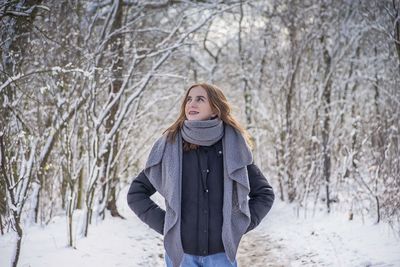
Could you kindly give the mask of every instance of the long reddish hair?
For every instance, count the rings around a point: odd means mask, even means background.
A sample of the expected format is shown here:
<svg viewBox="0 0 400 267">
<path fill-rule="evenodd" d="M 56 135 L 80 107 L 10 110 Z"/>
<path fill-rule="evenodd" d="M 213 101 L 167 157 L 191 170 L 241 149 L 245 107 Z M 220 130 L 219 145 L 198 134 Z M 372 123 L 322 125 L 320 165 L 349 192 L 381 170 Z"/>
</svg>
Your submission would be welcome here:
<svg viewBox="0 0 400 267">
<path fill-rule="evenodd" d="M 188 95 L 191 89 L 198 86 L 202 87 L 207 93 L 212 112 L 217 114 L 218 118 L 222 120 L 225 123 L 231 126 L 242 134 L 246 142 L 251 149 L 253 147 L 253 143 L 249 134 L 246 129 L 242 127 L 232 114 L 232 109 L 221 89 L 214 85 L 206 83 L 198 83 L 192 85 L 188 88 L 182 101 L 180 109 L 180 113 L 176 121 L 163 132 L 166 133 L 167 131 L 167 138 L 170 142 L 174 141 L 177 134 L 182 128 L 185 120 L 186 120 L 185 109 L 186 104 Z M 183 149 L 186 151 L 192 149 L 197 149 L 198 145 L 188 143 L 184 142 Z"/>
</svg>

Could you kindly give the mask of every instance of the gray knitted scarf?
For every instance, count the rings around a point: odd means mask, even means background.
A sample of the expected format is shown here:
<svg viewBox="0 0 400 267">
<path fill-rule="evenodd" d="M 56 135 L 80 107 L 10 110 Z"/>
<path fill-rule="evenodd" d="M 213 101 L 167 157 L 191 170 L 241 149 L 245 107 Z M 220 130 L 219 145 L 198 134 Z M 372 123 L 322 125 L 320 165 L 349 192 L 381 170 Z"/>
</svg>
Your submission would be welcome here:
<svg viewBox="0 0 400 267">
<path fill-rule="evenodd" d="M 246 166 L 252 163 L 252 154 L 243 137 L 236 129 L 217 118 L 203 121 L 185 121 L 182 129 L 176 136 L 174 142 L 168 142 L 166 133 L 156 141 L 149 155 L 144 171 L 149 180 L 158 192 L 164 197 L 166 209 L 164 228 L 164 246 L 175 267 L 179 267 L 184 255 L 181 239 L 181 209 L 182 149 L 182 138 L 188 142 L 203 146 L 209 146 L 217 142 L 222 138 L 224 170 L 223 224 L 222 229 L 222 239 L 226 254 L 231 262 L 235 261 L 236 255 L 240 240 L 250 224 L 250 214 L 247 197 L 250 191 L 248 176 Z"/>
</svg>

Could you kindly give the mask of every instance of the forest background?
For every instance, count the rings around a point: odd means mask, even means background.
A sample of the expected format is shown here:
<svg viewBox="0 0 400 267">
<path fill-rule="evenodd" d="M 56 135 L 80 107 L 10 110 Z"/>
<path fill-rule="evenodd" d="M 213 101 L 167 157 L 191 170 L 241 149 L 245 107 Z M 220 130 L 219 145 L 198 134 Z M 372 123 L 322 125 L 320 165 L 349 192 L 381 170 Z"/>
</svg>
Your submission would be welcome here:
<svg viewBox="0 0 400 267">
<path fill-rule="evenodd" d="M 103 220 L 107 214 L 121 218 L 116 201 L 120 192 L 141 169 L 151 145 L 175 119 L 185 90 L 193 83 L 205 81 L 220 86 L 234 107 L 234 113 L 253 136 L 255 160 L 271 182 L 279 199 L 298 206 L 299 211 L 323 203 L 327 212 L 346 211 L 351 221 L 355 217 L 373 216 L 377 222 L 386 221 L 400 234 L 400 0 L 372 1 L 331 0 L 209 1 L 172 0 L 160 1 L 121 0 L 89 1 L 78 0 L 60 1 L 23 0 L 17 1 L 5 0 L 0 3 L 1 62 L 0 73 L 0 234 L 16 231 L 14 265 L 18 262 L 25 226 L 33 224 L 47 225 L 55 215 L 65 214 L 68 219 L 68 244 L 73 247 L 76 240 L 74 214 L 78 210 L 85 214 L 77 235 L 87 236 L 94 221 Z"/>
</svg>

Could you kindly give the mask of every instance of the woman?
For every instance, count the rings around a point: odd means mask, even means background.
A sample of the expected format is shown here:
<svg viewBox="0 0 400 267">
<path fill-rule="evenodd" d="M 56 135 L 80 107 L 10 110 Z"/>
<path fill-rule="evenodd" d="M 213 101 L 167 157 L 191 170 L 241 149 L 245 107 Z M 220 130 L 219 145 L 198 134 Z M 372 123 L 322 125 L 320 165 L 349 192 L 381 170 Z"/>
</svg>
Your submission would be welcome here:
<svg viewBox="0 0 400 267">
<path fill-rule="evenodd" d="M 214 266 L 237 266 L 236 255 L 240 240 L 243 235 L 256 227 L 269 211 L 274 200 L 274 194 L 271 186 L 255 164 L 250 150 L 251 142 L 248 134 L 231 114 L 231 107 L 221 90 L 213 85 L 202 83 L 192 85 L 186 92 L 178 119 L 164 133 L 153 146 L 144 169 L 132 183 L 128 193 L 127 200 L 130 207 L 142 221 L 159 233 L 164 235 L 165 258 L 167 267 Z M 166 212 L 153 202 L 149 197 L 157 191 L 165 198 Z"/>
</svg>

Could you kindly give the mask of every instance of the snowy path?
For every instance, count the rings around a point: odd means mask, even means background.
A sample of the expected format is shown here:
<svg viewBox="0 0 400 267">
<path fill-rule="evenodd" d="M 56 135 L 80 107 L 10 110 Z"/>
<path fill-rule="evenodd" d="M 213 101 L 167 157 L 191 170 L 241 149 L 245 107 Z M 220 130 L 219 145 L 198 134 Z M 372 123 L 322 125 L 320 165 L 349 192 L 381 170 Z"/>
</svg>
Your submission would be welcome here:
<svg viewBox="0 0 400 267">
<path fill-rule="evenodd" d="M 344 215 L 339 213 L 328 215 L 321 213 L 313 218 L 304 219 L 298 218 L 294 215 L 293 206 L 282 203 L 276 202 L 266 219 L 255 229 L 244 236 L 240 245 L 237 258 L 240 267 L 287 266 L 400 266 L 400 240 L 396 238 L 385 224 L 375 225 L 369 221 L 362 224 L 356 217 L 354 221 L 348 222 Z M 57 217 L 46 229 L 36 226 L 28 228 L 24 239 L 21 257 L 19 266 L 25 267 L 48 266 L 68 267 L 73 266 L 95 267 L 122 266 L 138 266 L 151 267 L 164 266 L 162 237 L 142 223 L 130 210 L 121 197 L 120 210 L 128 220 L 110 218 L 89 229 L 89 237 L 77 240 L 76 249 L 66 247 L 66 222 L 64 217 Z M 13 235 L 0 236 L 0 266 L 10 266 L 10 260 L 12 249 Z"/>
<path fill-rule="evenodd" d="M 282 246 L 273 240 L 265 233 L 258 231 L 256 228 L 255 230 L 247 234 L 242 238 L 238 252 L 237 260 L 240 267 L 250 266 L 255 267 L 269 267 L 286 266 L 290 265 L 289 262 L 284 260 L 286 257 L 282 255 Z"/>
</svg>

